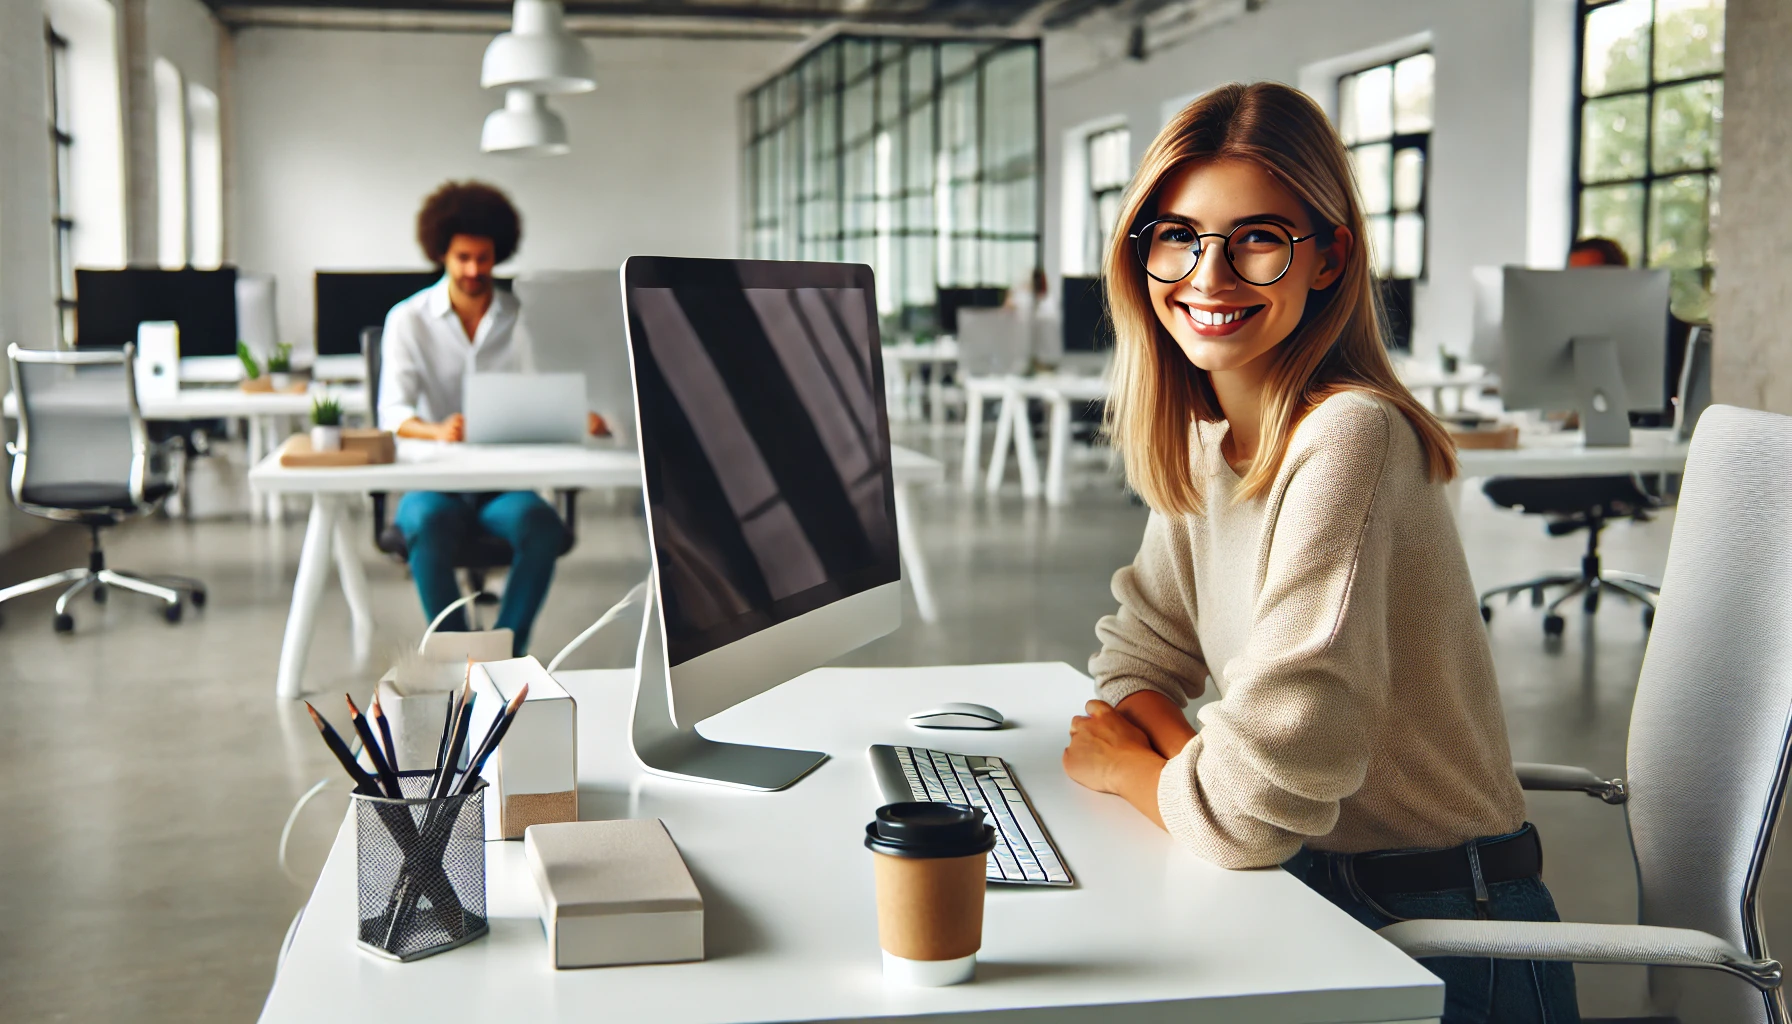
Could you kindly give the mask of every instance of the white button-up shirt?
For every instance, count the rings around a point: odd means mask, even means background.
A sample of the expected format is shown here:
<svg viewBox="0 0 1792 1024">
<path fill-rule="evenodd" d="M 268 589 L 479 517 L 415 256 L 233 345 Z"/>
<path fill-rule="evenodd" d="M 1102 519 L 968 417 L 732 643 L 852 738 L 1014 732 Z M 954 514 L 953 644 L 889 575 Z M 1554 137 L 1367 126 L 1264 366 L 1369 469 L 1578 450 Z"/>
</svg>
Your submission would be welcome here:
<svg viewBox="0 0 1792 1024">
<path fill-rule="evenodd" d="M 387 316 L 383 330 L 377 417 L 380 428 L 392 431 L 411 417 L 438 423 L 463 410 L 463 380 L 469 372 L 533 372 L 533 359 L 526 329 L 519 329 L 520 301 L 510 292 L 494 287 L 492 301 L 470 340 L 450 301 L 446 275 L 435 284 L 395 305 Z"/>
</svg>

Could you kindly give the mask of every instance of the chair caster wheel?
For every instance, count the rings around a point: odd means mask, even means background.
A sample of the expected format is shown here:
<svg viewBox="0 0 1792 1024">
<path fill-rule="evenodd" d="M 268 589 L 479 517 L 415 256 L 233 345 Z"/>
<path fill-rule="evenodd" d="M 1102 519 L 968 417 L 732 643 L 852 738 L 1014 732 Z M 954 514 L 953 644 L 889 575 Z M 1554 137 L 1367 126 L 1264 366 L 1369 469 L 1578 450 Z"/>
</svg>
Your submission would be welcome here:
<svg viewBox="0 0 1792 1024">
<path fill-rule="evenodd" d="M 171 623 L 178 623 L 182 620 L 183 606 L 180 602 L 176 602 L 165 607 L 164 612 L 164 616 L 167 622 Z"/>
<path fill-rule="evenodd" d="M 95 603 L 102 604 L 106 603 L 109 595 L 107 587 L 103 584 L 96 584 L 92 589 L 92 596 Z"/>
<path fill-rule="evenodd" d="M 1645 609 L 1642 614 L 1642 620 L 1645 630 L 1652 630 L 1655 614 L 1654 609 Z"/>
<path fill-rule="evenodd" d="M 1546 636 L 1560 638 L 1565 630 L 1565 620 L 1560 614 L 1549 614 L 1543 618 L 1543 628 Z"/>
<path fill-rule="evenodd" d="M 195 608 L 201 608 L 205 607 L 207 599 L 207 593 L 204 589 L 193 590 L 190 596 L 190 600 Z"/>
<path fill-rule="evenodd" d="M 74 628 L 74 620 L 72 616 L 66 613 L 54 615 L 53 624 L 54 630 L 59 633 L 65 633 L 72 632 Z"/>
<path fill-rule="evenodd" d="M 1493 609 L 1489 606 L 1484 604 L 1480 606 L 1480 613 L 1484 623 L 1490 623 L 1493 616 Z"/>
</svg>

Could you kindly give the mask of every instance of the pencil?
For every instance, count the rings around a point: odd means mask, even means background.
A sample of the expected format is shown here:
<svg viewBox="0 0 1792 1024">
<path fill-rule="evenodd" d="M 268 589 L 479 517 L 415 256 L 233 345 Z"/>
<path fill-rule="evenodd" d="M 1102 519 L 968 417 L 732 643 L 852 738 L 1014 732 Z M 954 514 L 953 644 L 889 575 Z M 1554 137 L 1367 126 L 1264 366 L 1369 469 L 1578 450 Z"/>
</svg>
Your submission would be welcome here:
<svg viewBox="0 0 1792 1024">
<path fill-rule="evenodd" d="M 385 757 L 395 776 L 401 772 L 391 728 L 387 718 L 384 714 L 377 688 L 369 712 L 378 727 L 378 731 L 383 741 Z"/>
<path fill-rule="evenodd" d="M 360 765 L 339 735 L 321 716 L 307 700 L 305 705 L 314 723 L 328 747 L 349 774 L 358 788 L 366 788 L 377 794 L 380 790 L 380 786 Z"/>
<path fill-rule="evenodd" d="M 397 777 L 385 760 L 371 727 L 354 703 L 349 695 L 345 694 L 345 699 L 351 714 L 352 722 L 372 763 L 381 785 L 387 796 L 396 799 L 403 799 L 402 788 Z"/>
<path fill-rule="evenodd" d="M 459 758 L 469 729 L 474 696 L 470 690 L 470 680 L 463 685 L 462 698 L 443 761 L 433 782 L 430 794 L 431 799 L 439 799 L 449 794 L 451 780 L 456 771 Z"/>
<path fill-rule="evenodd" d="M 463 795 L 469 792 L 489 756 L 494 752 L 517 714 L 528 693 L 528 685 L 524 684 L 491 727 L 474 756 L 470 760 L 467 772 L 456 791 L 457 795 Z"/>
</svg>

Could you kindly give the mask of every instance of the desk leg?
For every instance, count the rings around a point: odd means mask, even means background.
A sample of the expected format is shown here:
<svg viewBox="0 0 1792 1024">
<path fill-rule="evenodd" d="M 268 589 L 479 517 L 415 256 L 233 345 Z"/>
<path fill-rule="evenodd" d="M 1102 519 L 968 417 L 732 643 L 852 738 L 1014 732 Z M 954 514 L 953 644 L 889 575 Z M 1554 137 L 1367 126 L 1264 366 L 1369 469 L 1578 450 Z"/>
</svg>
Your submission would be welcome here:
<svg viewBox="0 0 1792 1024">
<path fill-rule="evenodd" d="M 981 456 L 981 442 L 984 396 L 980 390 L 967 388 L 966 401 L 966 435 L 961 480 L 962 487 L 967 493 L 975 490 Z"/>
<path fill-rule="evenodd" d="M 249 470 L 253 470 L 265 455 L 264 431 L 261 416 L 249 416 L 245 418 L 246 428 L 246 450 Z M 250 517 L 252 521 L 262 518 L 264 504 L 258 488 L 251 483 L 248 488 L 249 493 Z"/>
<path fill-rule="evenodd" d="M 1014 407 L 1012 430 L 1015 451 L 1020 473 L 1023 498 L 1035 499 L 1041 496 L 1041 484 L 1037 453 L 1033 441 L 1028 413 L 1029 404 L 1026 398 L 1020 397 Z"/>
<path fill-rule="evenodd" d="M 1006 471 L 1008 452 L 1012 444 L 1014 406 L 1022 400 L 1010 390 L 1004 393 L 998 415 L 997 425 L 990 463 L 985 482 L 985 490 L 992 495 L 998 492 Z"/>
<path fill-rule="evenodd" d="M 354 656 L 357 664 L 364 662 L 369 655 L 373 621 L 364 568 L 353 541 L 351 519 L 339 503 L 334 525 L 334 558 L 340 582 L 350 611 Z"/>
<path fill-rule="evenodd" d="M 1070 399 L 1055 393 L 1049 400 L 1049 442 L 1045 482 L 1045 498 L 1049 505 L 1059 506 L 1067 503 L 1066 465 L 1070 443 L 1071 409 Z"/>
<path fill-rule="evenodd" d="M 895 488 L 894 498 L 900 554 L 920 618 L 930 624 L 937 621 L 937 609 L 931 589 L 925 559 L 913 521 L 911 502 L 912 485 L 900 485 Z"/>
<path fill-rule="evenodd" d="M 927 393 L 929 406 L 928 413 L 930 427 L 937 433 L 945 426 L 945 410 L 943 377 L 944 363 L 933 363 L 929 365 L 930 370 Z"/>
<path fill-rule="evenodd" d="M 291 424 L 287 417 L 271 418 L 266 430 L 266 443 L 270 451 L 274 450 L 291 430 Z M 267 496 L 267 521 L 278 525 L 284 523 L 284 496 L 279 492 L 270 492 Z"/>
<path fill-rule="evenodd" d="M 340 512 L 340 499 L 332 495 L 319 494 L 314 496 L 306 534 L 300 556 L 286 630 L 282 645 L 277 678 L 277 695 L 284 700 L 300 697 L 302 680 L 318 607 L 332 557 L 332 542 Z"/>
</svg>

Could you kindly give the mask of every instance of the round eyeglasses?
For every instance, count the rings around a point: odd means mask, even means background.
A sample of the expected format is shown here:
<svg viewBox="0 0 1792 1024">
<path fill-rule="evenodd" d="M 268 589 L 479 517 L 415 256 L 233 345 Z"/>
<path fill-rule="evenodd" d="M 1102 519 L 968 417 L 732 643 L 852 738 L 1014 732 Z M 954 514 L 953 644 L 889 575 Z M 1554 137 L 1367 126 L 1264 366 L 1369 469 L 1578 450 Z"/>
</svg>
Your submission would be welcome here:
<svg viewBox="0 0 1792 1024">
<path fill-rule="evenodd" d="M 1130 235 L 1138 258 L 1149 276 L 1162 283 L 1175 284 L 1188 277 L 1196 268 L 1205 249 L 1204 239 L 1222 239 L 1224 253 L 1235 275 L 1243 282 L 1257 286 L 1267 286 L 1281 280 L 1292 264 L 1293 245 L 1315 238 L 1318 232 L 1295 238 L 1284 226 L 1270 222 L 1247 222 L 1238 224 L 1228 234 L 1200 233 L 1185 221 L 1164 219 L 1152 222 Z"/>
</svg>

